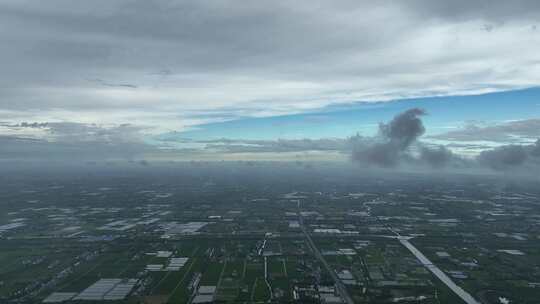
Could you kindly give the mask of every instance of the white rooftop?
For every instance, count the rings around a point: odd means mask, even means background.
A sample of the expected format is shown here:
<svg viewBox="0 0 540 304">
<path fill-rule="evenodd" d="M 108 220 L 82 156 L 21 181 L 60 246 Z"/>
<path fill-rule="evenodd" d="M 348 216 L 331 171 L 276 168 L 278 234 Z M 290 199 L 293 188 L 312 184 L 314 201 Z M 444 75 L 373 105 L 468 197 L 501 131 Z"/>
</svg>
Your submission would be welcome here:
<svg viewBox="0 0 540 304">
<path fill-rule="evenodd" d="M 43 300 L 43 303 L 57 303 L 66 301 L 70 300 L 78 294 L 74 292 L 55 292 L 51 294 L 48 297 Z"/>
<path fill-rule="evenodd" d="M 212 295 L 214 294 L 216 290 L 216 286 L 200 286 L 198 290 L 198 293 L 202 295 L 203 294 L 208 294 Z"/>
</svg>

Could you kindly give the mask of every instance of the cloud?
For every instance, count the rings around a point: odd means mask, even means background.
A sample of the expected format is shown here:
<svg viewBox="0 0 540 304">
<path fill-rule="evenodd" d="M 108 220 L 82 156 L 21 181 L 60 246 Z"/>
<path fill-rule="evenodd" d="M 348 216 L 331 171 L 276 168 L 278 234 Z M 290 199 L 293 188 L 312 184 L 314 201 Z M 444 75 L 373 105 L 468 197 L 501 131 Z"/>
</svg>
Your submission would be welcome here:
<svg viewBox="0 0 540 304">
<path fill-rule="evenodd" d="M 64 161 L 62 162 L 92 160 L 101 161 L 111 159 L 130 159 L 139 157 L 145 153 L 149 153 L 156 150 L 154 147 L 149 146 L 139 143 L 120 143 L 96 141 L 92 142 L 50 142 L 43 140 L 27 138 L 0 136 L 0 159 L 5 160 L 22 160 L 26 161 L 31 160 L 45 161 L 54 160 Z"/>
<path fill-rule="evenodd" d="M 48 123 L 40 123 L 36 122 L 30 123 L 26 122 L 22 122 L 22 123 L 14 125 L 4 125 L 6 126 L 13 127 L 18 128 L 16 127 L 25 128 L 42 128 L 47 127 Z"/>
<path fill-rule="evenodd" d="M 495 169 L 501 170 L 523 165 L 527 159 L 527 151 L 523 146 L 519 145 L 507 145 L 503 146 L 481 152 L 478 158 L 479 162 Z"/>
<path fill-rule="evenodd" d="M 350 154 L 354 161 L 373 166 L 388 167 L 394 167 L 403 163 L 434 167 L 443 167 L 459 159 L 456 155 L 446 148 L 441 146 L 429 147 L 416 140 L 424 133 L 425 129 L 419 117 L 426 114 L 422 109 L 413 108 L 397 115 L 389 123 L 379 123 L 379 134 L 375 137 L 369 137 L 357 135 L 346 138 L 296 139 L 263 140 L 231 139 L 223 138 L 207 140 L 194 140 L 183 138 L 166 137 L 164 141 L 187 144 L 199 144 L 200 149 L 206 151 L 213 151 L 223 153 L 269 153 L 306 152 L 337 152 L 345 155 Z M 410 148 L 420 149 L 420 154 L 414 157 Z"/>
<path fill-rule="evenodd" d="M 465 0 L 443 1 L 416 0 L 406 2 L 409 7 L 420 15 L 433 18 L 439 18 L 449 20 L 455 20 L 459 21 L 481 19 L 490 22 L 508 22 L 513 20 L 526 19 L 538 20 L 540 13 L 540 4 L 534 0 L 518 0 L 514 1 L 494 0 Z"/>
<path fill-rule="evenodd" d="M 426 114 L 424 110 L 418 108 L 414 108 L 405 111 L 397 115 L 388 124 L 380 123 L 379 130 L 382 136 L 386 138 L 394 145 L 401 149 L 406 149 L 419 137 L 424 134 L 425 128 L 420 118 L 419 117 Z"/>
<path fill-rule="evenodd" d="M 44 121 L 53 116 L 59 120 L 102 124 L 138 122 L 168 131 L 181 129 L 205 122 L 185 113 L 229 109 L 221 119 L 303 112 L 336 103 L 387 100 L 403 97 L 466 94 L 522 88 L 540 84 L 540 55 L 534 46 L 540 44 L 540 36 L 534 26 L 540 20 L 537 1 L 408 1 L 404 3 L 397 1 L 270 1 L 262 3 L 242 3 L 227 0 L 209 1 L 98 0 L 90 4 L 83 1 L 55 0 L 47 1 L 7 0 L 0 3 L 0 64 L 4 72 L 0 76 L 0 120 L 10 119 L 14 112 L 23 120 Z"/>
<path fill-rule="evenodd" d="M 540 157 L 540 139 L 538 139 L 535 144 L 532 148 L 531 153 L 532 156 L 536 157 Z"/>
<path fill-rule="evenodd" d="M 421 118 L 427 114 L 422 108 L 412 108 L 397 114 L 387 123 L 383 122 L 379 123 L 379 133 L 373 137 L 357 135 L 346 138 L 296 139 L 260 140 L 236 139 L 223 138 L 206 140 L 194 140 L 172 136 L 163 138 L 164 141 L 188 144 L 199 144 L 201 151 L 213 151 L 221 153 L 278 153 L 315 151 L 320 152 L 337 152 L 345 155 L 349 154 L 352 161 L 366 166 L 388 168 L 397 168 L 401 167 L 426 169 L 427 168 L 438 169 L 451 168 L 469 170 L 491 169 L 507 171 L 539 166 L 540 154 L 540 138 L 534 145 L 504 145 L 494 148 L 483 145 L 465 145 L 453 143 L 446 145 L 440 145 L 420 140 L 426 129 Z M 479 155 L 467 158 L 454 153 L 451 148 L 461 149 L 468 148 L 482 151 Z M 480 128 L 468 128 L 469 136 L 477 138 L 487 133 L 493 136 L 500 133 Z M 511 130 L 522 129 L 516 126 L 530 125 L 528 122 L 517 122 L 496 130 L 506 130 L 507 126 Z M 474 130 L 478 130 L 479 134 L 472 134 Z"/>
<path fill-rule="evenodd" d="M 454 141 L 487 141 L 507 143 L 510 142 L 518 142 L 524 139 L 532 140 L 540 137 L 540 119 L 527 119 L 508 122 L 490 126 L 482 126 L 472 123 L 459 130 L 452 131 L 441 134 L 430 136 L 430 138 Z"/>
<path fill-rule="evenodd" d="M 122 124 L 110 126 L 104 126 L 93 124 L 86 124 L 67 122 L 56 122 L 52 123 L 47 123 L 46 127 L 54 141 L 69 142 L 75 141 L 80 142 L 97 142 L 95 141 L 114 143 L 119 143 L 138 142 L 142 141 L 142 136 L 141 131 L 145 130 L 144 127 L 127 124 Z"/>
<path fill-rule="evenodd" d="M 145 128 L 125 124 L 110 126 L 103 126 L 92 124 L 53 122 L 35 123 L 24 122 L 17 124 L 4 124 L 0 126 L 0 132 L 3 128 L 16 129 L 18 135 L 0 135 L 0 159 L 45 160 L 54 159 L 67 161 L 80 160 L 132 159 L 148 153 L 157 152 L 159 147 L 146 144 L 141 133 Z"/>
<path fill-rule="evenodd" d="M 350 151 L 351 147 L 351 140 L 346 138 L 299 139 L 256 140 L 242 139 L 230 139 L 224 138 L 209 140 L 203 140 L 177 139 L 169 138 L 165 140 L 169 142 L 199 144 L 205 145 L 201 149 L 226 153 L 255 153 L 274 152 L 276 153 L 291 152 L 322 151 L 320 152 L 336 151 L 341 152 Z"/>
<path fill-rule="evenodd" d="M 387 142 L 388 143 L 379 143 L 371 145 L 363 146 L 365 145 L 357 145 L 353 150 L 352 155 L 352 159 L 355 161 L 370 165 L 385 167 L 394 167 L 399 162 L 403 155 L 400 152 L 396 147 L 391 144 Z"/>
<path fill-rule="evenodd" d="M 363 139 L 356 142 L 351 153 L 352 160 L 369 166 L 394 167 L 401 165 L 414 166 L 423 166 L 427 165 L 433 168 L 454 167 L 462 167 L 467 166 L 470 170 L 486 167 L 497 170 L 509 170 L 520 169 L 526 166 L 537 168 L 539 164 L 536 158 L 540 156 L 540 139 L 533 145 L 505 145 L 489 149 L 484 149 L 478 156 L 471 159 L 465 159 L 455 154 L 445 146 L 440 145 L 430 146 L 418 140 L 426 130 L 420 117 L 426 114 L 422 109 L 412 108 L 397 115 L 387 124 L 381 123 L 378 137 L 369 140 Z M 468 128 L 468 135 L 473 137 L 482 136 L 485 132 L 484 128 L 474 129 Z M 478 130 L 478 135 L 472 134 L 474 130 Z M 493 134 L 490 129 L 487 133 Z"/>
<path fill-rule="evenodd" d="M 94 82 L 100 84 L 104 86 L 111 87 L 132 88 L 133 89 L 137 88 L 137 85 L 126 83 L 111 83 L 98 78 L 94 79 L 88 79 L 89 81 Z"/>
<path fill-rule="evenodd" d="M 143 136 L 142 132 L 148 129 L 147 127 L 137 126 L 130 124 L 123 124 L 103 125 L 68 122 L 22 122 L 17 124 L 4 123 L 0 123 L 0 132 L 7 130 L 7 133 L 26 134 L 31 137 L 45 140 L 51 142 L 95 142 L 95 141 L 120 143 L 131 142 L 139 142 L 143 140 Z M 30 131 L 25 133 L 23 131 Z"/>
<path fill-rule="evenodd" d="M 528 145 L 506 145 L 487 150 L 481 152 L 477 158 L 479 163 L 490 167 L 497 170 L 508 170 L 526 167 L 534 168 L 534 171 L 540 170 L 540 138 L 534 144 Z"/>
<path fill-rule="evenodd" d="M 435 148 L 430 148 L 423 146 L 420 149 L 420 153 L 419 158 L 422 163 L 426 163 L 435 168 L 441 168 L 446 166 L 453 161 L 460 160 L 452 151 L 447 148 L 443 146 L 439 146 Z"/>
<path fill-rule="evenodd" d="M 179 134 L 162 137 L 147 137 L 144 133 L 148 128 L 129 124 L 104 125 L 63 122 L 40 122 L 0 123 L 0 159 L 48 160 L 53 159 L 68 161 L 98 161 L 115 159 L 134 160 L 141 160 L 140 165 L 147 165 L 149 160 L 182 158 L 186 159 L 204 154 L 204 158 L 211 158 L 216 155 L 230 159 L 242 159 L 249 156 L 277 154 L 288 155 L 292 153 L 315 153 L 324 159 L 324 154 L 334 156 L 349 155 L 353 162 L 366 166 L 389 168 L 452 169 L 476 170 L 487 168 L 505 172 L 518 171 L 534 171 L 540 169 L 540 138 L 534 144 L 512 145 L 505 145 L 493 148 L 478 146 L 483 150 L 477 157 L 466 158 L 453 153 L 451 148 L 458 148 L 460 144 L 438 145 L 420 140 L 426 129 L 421 119 L 426 113 L 423 109 L 413 108 L 397 114 L 388 122 L 380 122 L 378 134 L 373 137 L 357 135 L 344 138 L 258 140 L 218 138 L 220 139 L 196 140 L 178 137 Z"/>
<path fill-rule="evenodd" d="M 379 128 L 379 136 L 375 139 L 373 143 L 364 141 L 356 141 L 352 153 L 352 159 L 356 161 L 372 165 L 376 165 L 384 167 L 391 167 L 395 166 L 403 159 L 408 157 L 408 149 L 425 131 L 422 121 L 419 117 L 426 114 L 424 110 L 418 108 L 414 108 L 405 111 L 395 116 L 388 124 L 380 123 Z"/>
</svg>

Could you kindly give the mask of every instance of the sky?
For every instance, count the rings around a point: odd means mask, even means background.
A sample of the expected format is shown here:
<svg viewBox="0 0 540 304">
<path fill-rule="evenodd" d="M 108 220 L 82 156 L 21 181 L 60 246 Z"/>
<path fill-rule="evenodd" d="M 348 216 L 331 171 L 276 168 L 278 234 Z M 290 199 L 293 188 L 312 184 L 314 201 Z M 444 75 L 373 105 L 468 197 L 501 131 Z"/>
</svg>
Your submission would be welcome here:
<svg viewBox="0 0 540 304">
<path fill-rule="evenodd" d="M 475 158 L 484 151 L 510 145 L 522 145 L 528 150 L 540 136 L 540 2 L 532 0 L 500 1 L 495 0 L 329 1 L 209 1 L 97 0 L 92 2 L 63 0 L 0 0 L 0 159 L 178 159 L 237 160 L 260 159 L 349 159 L 359 137 L 392 142 L 380 127 L 412 109 L 422 109 L 421 120 L 425 130 L 413 138 L 423 144 L 406 147 L 421 152 L 424 146 L 445 148 L 461 157 Z"/>
</svg>

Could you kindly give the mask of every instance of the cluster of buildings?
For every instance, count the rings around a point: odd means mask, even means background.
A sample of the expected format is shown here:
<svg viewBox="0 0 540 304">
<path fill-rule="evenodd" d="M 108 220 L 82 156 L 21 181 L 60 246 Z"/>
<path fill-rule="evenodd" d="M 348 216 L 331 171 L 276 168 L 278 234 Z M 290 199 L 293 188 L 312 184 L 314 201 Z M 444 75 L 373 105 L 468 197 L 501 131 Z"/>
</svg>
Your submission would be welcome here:
<svg viewBox="0 0 540 304">
<path fill-rule="evenodd" d="M 58 303 L 71 300 L 82 301 L 114 301 L 126 298 L 139 281 L 135 279 L 102 278 L 79 293 L 69 292 L 55 292 L 53 293 L 43 300 L 43 303 Z"/>
<path fill-rule="evenodd" d="M 146 265 L 146 270 L 151 271 L 178 271 L 186 264 L 189 259 L 188 257 L 172 257 L 173 254 L 172 251 L 158 251 L 155 253 L 146 253 L 147 255 L 151 255 L 160 258 L 164 258 L 168 259 L 168 265 L 162 264 L 150 264 Z"/>
</svg>

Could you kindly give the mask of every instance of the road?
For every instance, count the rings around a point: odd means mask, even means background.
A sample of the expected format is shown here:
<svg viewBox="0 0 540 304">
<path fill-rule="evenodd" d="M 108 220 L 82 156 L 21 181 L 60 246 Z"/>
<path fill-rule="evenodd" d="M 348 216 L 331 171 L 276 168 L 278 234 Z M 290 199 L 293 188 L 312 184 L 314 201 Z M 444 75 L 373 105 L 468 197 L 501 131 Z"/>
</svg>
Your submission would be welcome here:
<svg viewBox="0 0 540 304">
<path fill-rule="evenodd" d="M 413 245 L 408 241 L 409 237 L 398 237 L 399 242 L 409 250 L 421 263 L 425 267 L 430 271 L 445 284 L 457 295 L 467 304 L 480 304 L 480 302 L 476 301 L 471 295 L 453 282 L 451 278 L 446 275 L 442 270 L 435 265 Z"/>
<path fill-rule="evenodd" d="M 435 265 L 419 250 L 412 244 L 408 241 L 413 237 L 401 236 L 398 231 L 394 230 L 390 225 L 382 223 L 377 217 L 377 221 L 381 222 L 387 229 L 397 236 L 391 238 L 398 239 L 400 243 L 404 246 L 419 260 L 421 264 L 425 267 L 431 272 L 448 287 L 459 297 L 467 304 L 482 304 L 477 301 L 467 292 L 460 287 L 449 277 L 439 268 Z M 368 209 L 369 216 L 371 216 L 371 211 L 372 210 Z M 371 208 L 368 205 L 367 208 Z"/>
<path fill-rule="evenodd" d="M 348 304 L 354 304 L 354 302 L 350 296 L 345 286 L 339 278 L 334 270 L 330 266 L 326 261 L 314 243 L 311 237 L 305 228 L 303 222 L 303 218 L 300 212 L 300 207 L 298 211 L 300 227 L 307 240 L 310 247 L 316 258 L 321 262 L 328 272 L 332 277 L 335 282 L 337 290 L 343 300 Z"/>
</svg>

